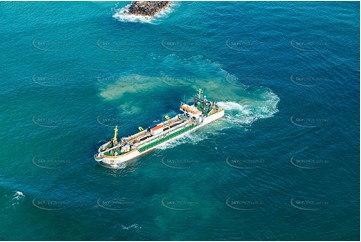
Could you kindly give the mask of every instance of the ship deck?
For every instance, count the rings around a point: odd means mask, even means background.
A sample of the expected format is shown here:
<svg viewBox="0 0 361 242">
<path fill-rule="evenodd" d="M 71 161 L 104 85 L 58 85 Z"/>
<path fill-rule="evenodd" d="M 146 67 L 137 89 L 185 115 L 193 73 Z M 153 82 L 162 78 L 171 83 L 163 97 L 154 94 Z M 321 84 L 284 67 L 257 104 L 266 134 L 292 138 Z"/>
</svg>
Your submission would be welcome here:
<svg viewBox="0 0 361 242">
<path fill-rule="evenodd" d="M 120 155 L 122 154 L 120 150 L 123 145 L 127 144 L 131 146 L 138 146 L 141 144 L 147 143 L 147 139 L 153 140 L 152 137 L 156 137 L 158 136 L 154 136 L 148 131 L 150 130 L 144 130 L 132 135 L 125 138 L 125 144 L 120 143 L 116 146 L 112 147 L 107 146 L 107 149 L 103 151 L 103 154 L 107 156 L 115 156 Z M 188 120 L 187 118 L 181 115 L 177 115 L 177 116 L 173 118 L 158 124 L 163 126 L 163 130 L 166 131 L 173 128 L 178 126 L 184 123 Z"/>
<path fill-rule="evenodd" d="M 137 133 L 126 138 L 125 139 L 126 143 L 130 145 L 134 145 L 143 141 L 144 141 L 153 136 L 148 130 L 144 130 Z M 183 123 L 188 119 L 182 118 L 179 116 L 177 116 L 173 118 L 163 122 L 157 125 L 161 125 L 163 126 L 163 130 L 165 131 L 176 126 L 181 124 Z"/>
</svg>

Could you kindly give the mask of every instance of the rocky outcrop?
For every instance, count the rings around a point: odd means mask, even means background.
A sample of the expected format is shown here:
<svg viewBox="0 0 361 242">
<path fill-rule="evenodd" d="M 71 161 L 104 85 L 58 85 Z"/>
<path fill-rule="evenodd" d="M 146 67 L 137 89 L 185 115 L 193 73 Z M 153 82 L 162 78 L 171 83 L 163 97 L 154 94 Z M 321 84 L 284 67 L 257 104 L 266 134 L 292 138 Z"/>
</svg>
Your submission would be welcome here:
<svg viewBox="0 0 361 242">
<path fill-rule="evenodd" d="M 165 8 L 166 8 L 170 5 L 170 1 L 134 1 L 129 8 L 127 13 L 130 14 L 148 16 L 153 16 L 158 13 Z"/>
</svg>

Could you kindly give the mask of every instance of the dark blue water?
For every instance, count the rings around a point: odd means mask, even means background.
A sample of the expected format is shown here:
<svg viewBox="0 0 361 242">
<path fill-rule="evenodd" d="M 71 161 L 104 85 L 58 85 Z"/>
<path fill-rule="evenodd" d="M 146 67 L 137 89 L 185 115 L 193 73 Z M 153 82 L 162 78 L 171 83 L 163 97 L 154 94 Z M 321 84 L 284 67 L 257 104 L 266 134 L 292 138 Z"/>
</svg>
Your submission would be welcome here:
<svg viewBox="0 0 361 242">
<path fill-rule="evenodd" d="M 171 10 L 157 19 L 131 22 L 119 16 L 119 10 L 129 3 L 123 2 L 1 2 L 0 7 L 0 67 L 1 87 L 0 91 L 1 157 L 0 182 L 0 239 L 5 240 L 359 240 L 359 159 L 359 94 L 360 90 L 359 69 L 359 2 L 188 2 L 174 3 Z M 209 99 L 218 101 L 227 113 L 222 120 L 164 146 L 117 169 L 108 169 L 96 164 L 92 157 L 98 145 L 112 137 L 113 126 L 119 125 L 119 136 L 131 135 L 139 126 L 147 127 L 163 119 L 165 115 L 176 115 L 181 99 L 190 100 L 198 88 L 202 88 Z"/>
</svg>

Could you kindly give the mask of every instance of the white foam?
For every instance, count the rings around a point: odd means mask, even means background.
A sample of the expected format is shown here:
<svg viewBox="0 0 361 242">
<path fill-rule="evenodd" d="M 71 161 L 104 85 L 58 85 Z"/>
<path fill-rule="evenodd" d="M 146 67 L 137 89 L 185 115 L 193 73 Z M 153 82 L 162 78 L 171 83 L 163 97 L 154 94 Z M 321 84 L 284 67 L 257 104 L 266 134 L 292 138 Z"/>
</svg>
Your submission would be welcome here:
<svg viewBox="0 0 361 242">
<path fill-rule="evenodd" d="M 184 136 L 182 137 L 177 138 L 179 139 L 175 139 L 166 143 L 164 143 L 158 146 L 157 149 L 159 149 L 163 150 L 173 148 L 179 145 L 187 143 L 185 138 Z"/>
<path fill-rule="evenodd" d="M 234 125 L 240 125 L 244 124 L 248 125 L 259 119 L 267 118 L 271 117 L 278 112 L 277 105 L 280 99 L 276 95 L 271 92 L 266 92 L 267 99 L 258 101 L 255 100 L 248 104 L 242 104 L 242 101 L 238 102 L 226 101 L 228 102 L 218 102 L 219 106 L 223 108 L 226 112 L 225 113 L 224 120 L 228 123 Z"/>
<path fill-rule="evenodd" d="M 120 164 L 115 164 L 111 165 L 111 168 L 114 169 L 125 169 L 127 167 L 126 164 L 127 163 L 122 163 Z"/>
<path fill-rule="evenodd" d="M 223 108 L 223 109 L 227 111 L 234 110 L 238 110 L 243 113 L 245 114 L 249 114 L 251 112 L 247 106 L 248 105 L 243 105 L 239 103 L 235 102 L 227 101 L 229 102 L 218 102 L 219 106 Z"/>
<path fill-rule="evenodd" d="M 5 211 L 7 209 L 15 209 L 18 205 L 24 201 L 25 197 L 26 196 L 22 193 L 24 192 L 19 191 L 15 191 L 11 196 L 11 198 L 7 203 L 5 207 Z"/>
<path fill-rule="evenodd" d="M 134 224 L 127 226 L 121 225 L 123 230 L 127 230 L 134 229 L 138 231 L 139 230 L 142 228 L 139 224 Z"/>
<path fill-rule="evenodd" d="M 159 12 L 153 16 L 145 16 L 141 15 L 129 14 L 129 8 L 132 4 L 129 4 L 124 7 L 120 9 L 114 9 L 115 12 L 112 17 L 122 22 L 132 22 L 147 23 L 154 24 L 155 19 L 165 18 L 173 11 L 174 3 L 172 3 L 167 7 L 163 9 Z"/>
<path fill-rule="evenodd" d="M 12 200 L 14 200 L 18 201 L 24 198 L 26 196 L 20 191 L 16 191 L 13 196 Z"/>
<path fill-rule="evenodd" d="M 166 143 L 164 143 L 158 146 L 157 149 L 165 150 L 166 149 L 173 148 L 179 145 L 188 143 L 195 144 L 207 139 L 207 137 L 205 133 L 198 133 L 190 132 L 192 133 L 188 133 L 183 136 L 173 140 Z"/>
</svg>

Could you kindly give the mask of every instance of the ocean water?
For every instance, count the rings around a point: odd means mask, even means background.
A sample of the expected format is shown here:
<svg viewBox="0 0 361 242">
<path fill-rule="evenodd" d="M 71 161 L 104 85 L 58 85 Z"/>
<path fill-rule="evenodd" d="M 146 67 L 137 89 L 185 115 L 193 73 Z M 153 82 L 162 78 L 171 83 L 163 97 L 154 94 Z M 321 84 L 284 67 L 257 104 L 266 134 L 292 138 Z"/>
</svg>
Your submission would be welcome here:
<svg viewBox="0 0 361 242">
<path fill-rule="evenodd" d="M 359 2 L 175 2 L 170 9 L 154 19 L 128 19 L 120 11 L 130 2 L 0 2 L 0 71 L 1 85 L 0 94 L 1 158 L 0 181 L 0 240 L 359 240 L 359 191 L 360 187 L 359 126 L 360 115 Z M 189 101 L 199 88 L 203 88 L 208 99 L 217 101 L 227 111 L 223 119 L 115 169 L 101 167 L 92 159 L 97 147 L 113 136 L 113 127 L 118 124 L 120 137 L 135 133 L 139 126 L 149 127 L 163 119 L 165 115 L 175 116 L 181 100 Z"/>
</svg>

